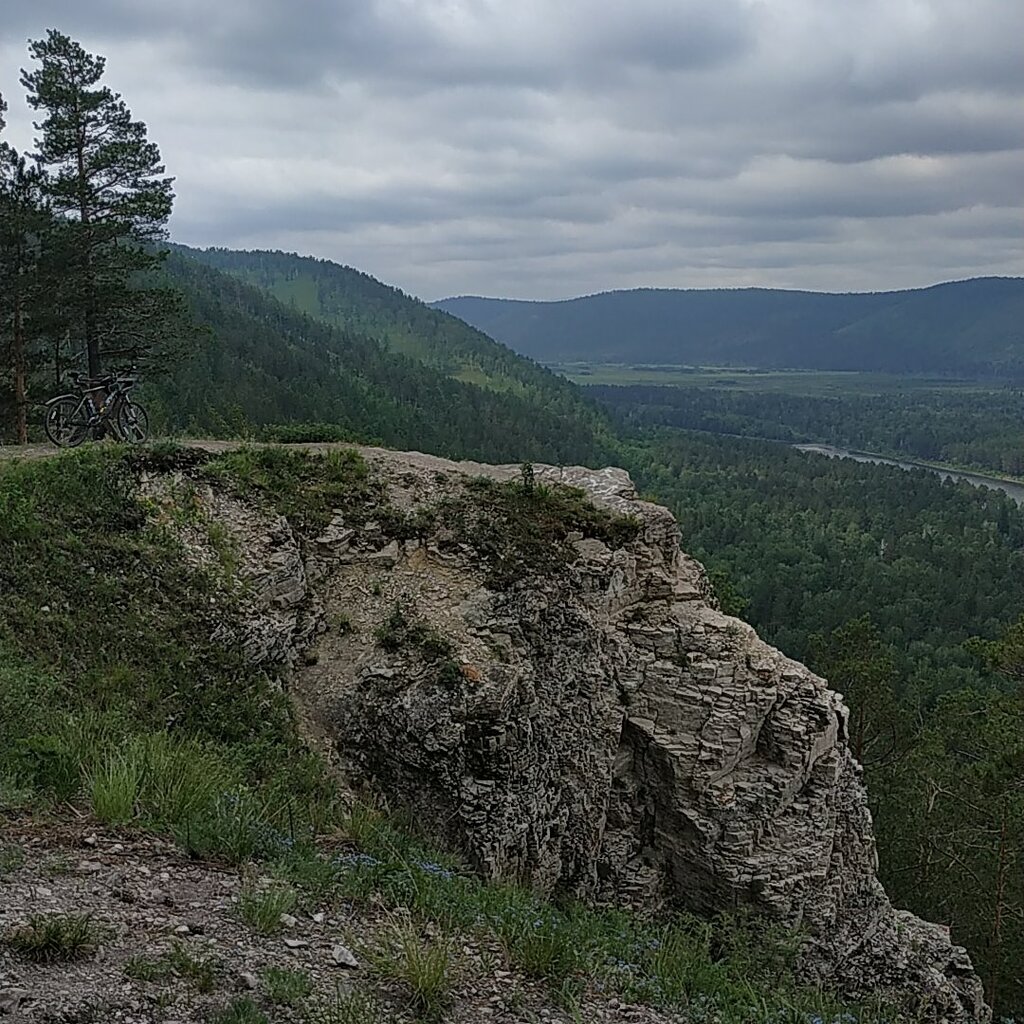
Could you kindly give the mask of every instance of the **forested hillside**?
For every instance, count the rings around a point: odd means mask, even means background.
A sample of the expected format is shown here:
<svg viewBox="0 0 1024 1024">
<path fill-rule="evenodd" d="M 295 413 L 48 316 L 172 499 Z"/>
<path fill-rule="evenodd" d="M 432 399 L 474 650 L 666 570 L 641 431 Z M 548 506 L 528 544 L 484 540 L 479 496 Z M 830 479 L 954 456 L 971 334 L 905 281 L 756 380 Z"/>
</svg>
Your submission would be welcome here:
<svg viewBox="0 0 1024 1024">
<path fill-rule="evenodd" d="M 325 323 L 370 337 L 391 351 L 402 353 L 457 379 L 496 389 L 541 396 L 549 402 L 559 396 L 570 403 L 577 400 L 561 378 L 518 354 L 469 325 L 357 270 L 326 260 L 275 251 L 240 251 L 216 248 L 202 250 L 176 246 L 178 251 L 196 261 L 232 275 L 266 291 L 289 307 Z"/>
<path fill-rule="evenodd" d="M 358 329 L 331 326 L 285 305 L 263 290 L 177 253 L 168 258 L 167 275 L 186 295 L 197 320 L 206 328 L 192 354 L 150 383 L 146 396 L 156 423 L 164 430 L 223 435 L 247 434 L 262 427 L 319 424 L 317 436 L 332 436 L 498 462 L 528 459 L 581 462 L 600 460 L 607 449 L 603 419 L 571 385 L 509 353 L 510 365 L 522 367 L 523 377 L 535 373 L 535 385 L 494 390 L 451 378 L 438 369 L 388 348 Z M 278 436 L 302 437 L 302 430 L 293 429 Z"/>
<path fill-rule="evenodd" d="M 575 361 L 720 365 L 951 374 L 1024 376 L 1024 278 L 988 278 L 949 283 L 912 291 L 854 294 L 831 294 L 763 289 L 701 290 L 642 289 L 610 292 L 559 302 L 529 302 L 471 297 L 447 298 L 434 305 L 463 319 L 524 354 L 545 362 Z"/>
</svg>

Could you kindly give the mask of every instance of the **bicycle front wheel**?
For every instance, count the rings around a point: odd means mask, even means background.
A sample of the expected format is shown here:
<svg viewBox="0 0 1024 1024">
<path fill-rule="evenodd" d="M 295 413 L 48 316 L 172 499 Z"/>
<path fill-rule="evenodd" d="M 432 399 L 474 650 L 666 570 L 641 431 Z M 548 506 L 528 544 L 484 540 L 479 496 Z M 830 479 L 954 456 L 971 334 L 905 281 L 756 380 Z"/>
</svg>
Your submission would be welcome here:
<svg viewBox="0 0 1024 1024">
<path fill-rule="evenodd" d="M 117 415 L 117 430 L 120 437 L 125 442 L 135 444 L 142 443 L 147 439 L 149 427 L 148 415 L 143 406 L 129 400 L 125 400 L 120 405 Z"/>
<path fill-rule="evenodd" d="M 47 407 L 44 423 L 44 430 L 50 441 L 58 447 L 76 447 L 84 441 L 90 428 L 88 418 L 83 409 L 81 401 L 70 396 L 56 400 Z"/>
</svg>

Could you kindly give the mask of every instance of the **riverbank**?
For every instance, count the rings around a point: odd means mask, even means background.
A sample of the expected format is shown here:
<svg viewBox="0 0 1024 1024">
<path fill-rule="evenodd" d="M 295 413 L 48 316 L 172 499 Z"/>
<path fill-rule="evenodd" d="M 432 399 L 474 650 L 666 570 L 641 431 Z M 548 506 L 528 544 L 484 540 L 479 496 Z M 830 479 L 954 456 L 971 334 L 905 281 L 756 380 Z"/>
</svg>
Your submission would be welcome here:
<svg viewBox="0 0 1024 1024">
<path fill-rule="evenodd" d="M 1002 491 L 1019 504 L 1024 506 L 1024 481 L 1006 477 L 980 473 L 970 470 L 947 465 L 930 463 L 912 459 L 900 459 L 874 453 L 816 443 L 800 443 L 791 445 L 795 449 L 832 458 L 845 458 L 864 463 L 890 465 L 907 470 L 920 469 L 935 473 L 944 479 L 967 482 L 972 485 Z"/>
</svg>

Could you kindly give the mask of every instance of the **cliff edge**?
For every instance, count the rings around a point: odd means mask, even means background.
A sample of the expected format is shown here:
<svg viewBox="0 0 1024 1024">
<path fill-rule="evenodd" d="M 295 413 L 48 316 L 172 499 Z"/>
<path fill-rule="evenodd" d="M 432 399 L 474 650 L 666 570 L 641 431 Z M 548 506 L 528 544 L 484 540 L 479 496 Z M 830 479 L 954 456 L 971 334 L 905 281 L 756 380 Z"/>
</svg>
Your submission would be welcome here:
<svg viewBox="0 0 1024 1024">
<path fill-rule="evenodd" d="M 861 772 L 847 743 L 847 708 L 825 681 L 760 640 L 751 627 L 720 612 L 703 568 L 681 550 L 679 528 L 668 510 L 640 500 L 623 470 L 546 467 L 485 466 L 361 448 L 381 489 L 356 511 L 339 501 L 326 524 L 299 536 L 286 518 L 212 487 L 206 502 L 237 540 L 252 597 L 247 645 L 253 659 L 293 663 L 289 685 L 311 730 L 329 745 L 346 779 L 404 805 L 462 849 L 482 875 L 524 881 L 545 892 L 650 909 L 678 907 L 701 913 L 742 906 L 806 930 L 801 973 L 855 998 L 881 994 L 932 1020 L 988 1020 L 982 989 L 965 951 L 951 943 L 947 930 L 893 908 L 876 876 L 876 850 Z M 600 512 L 586 513 L 578 497 L 553 484 L 580 489 Z M 555 504 L 562 532 L 545 529 Z"/>
</svg>

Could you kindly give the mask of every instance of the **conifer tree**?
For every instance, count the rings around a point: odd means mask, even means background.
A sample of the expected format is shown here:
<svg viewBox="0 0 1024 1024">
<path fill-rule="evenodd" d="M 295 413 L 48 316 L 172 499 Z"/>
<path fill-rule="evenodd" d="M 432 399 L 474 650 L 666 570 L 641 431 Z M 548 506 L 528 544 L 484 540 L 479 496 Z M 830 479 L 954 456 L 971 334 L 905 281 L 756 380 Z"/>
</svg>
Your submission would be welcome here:
<svg viewBox="0 0 1024 1024">
<path fill-rule="evenodd" d="M 68 36 L 51 29 L 45 39 L 30 42 L 30 53 L 39 63 L 37 70 L 21 72 L 30 106 L 46 115 L 36 126 L 39 163 L 50 172 L 45 179 L 47 200 L 63 229 L 52 248 L 66 265 L 61 298 L 72 331 L 84 341 L 90 376 L 99 376 L 105 358 L 136 359 L 151 351 L 157 340 L 180 333 L 182 309 L 174 293 L 142 288 L 165 255 L 153 246 L 161 238 L 173 204 L 172 179 L 166 176 L 157 146 L 148 140 L 145 123 L 134 120 L 120 95 L 100 84 L 106 59 L 89 53 Z"/>
<path fill-rule="evenodd" d="M 42 196 L 43 176 L 10 146 L 0 146 L 0 344 L 6 355 L 5 364 L 10 369 L 16 440 L 24 444 L 28 438 L 28 382 L 31 361 L 40 341 L 46 319 L 44 296 L 46 289 L 41 268 L 43 243 L 49 224 Z"/>
</svg>

